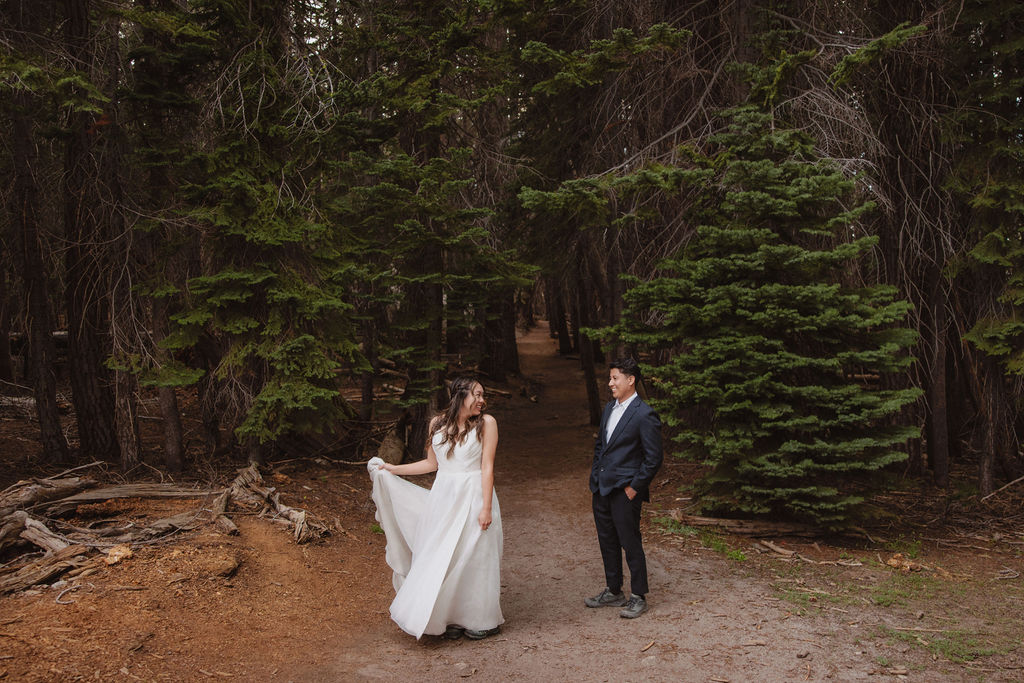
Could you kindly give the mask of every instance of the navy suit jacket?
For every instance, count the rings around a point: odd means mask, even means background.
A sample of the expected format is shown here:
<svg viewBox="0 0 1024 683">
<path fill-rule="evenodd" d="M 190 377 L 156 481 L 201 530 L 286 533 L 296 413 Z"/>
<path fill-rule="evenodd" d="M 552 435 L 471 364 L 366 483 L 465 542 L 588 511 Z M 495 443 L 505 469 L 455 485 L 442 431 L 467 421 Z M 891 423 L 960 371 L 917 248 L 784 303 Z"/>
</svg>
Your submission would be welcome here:
<svg viewBox="0 0 1024 683">
<path fill-rule="evenodd" d="M 613 490 L 630 486 L 637 491 L 642 501 L 649 501 L 649 486 L 663 461 L 661 429 L 661 422 L 651 407 L 637 396 L 627 407 L 610 438 L 606 440 L 606 426 L 613 407 L 616 403 L 615 398 L 605 406 L 595 445 L 594 457 L 590 479 L 591 492 L 607 495 Z"/>
</svg>

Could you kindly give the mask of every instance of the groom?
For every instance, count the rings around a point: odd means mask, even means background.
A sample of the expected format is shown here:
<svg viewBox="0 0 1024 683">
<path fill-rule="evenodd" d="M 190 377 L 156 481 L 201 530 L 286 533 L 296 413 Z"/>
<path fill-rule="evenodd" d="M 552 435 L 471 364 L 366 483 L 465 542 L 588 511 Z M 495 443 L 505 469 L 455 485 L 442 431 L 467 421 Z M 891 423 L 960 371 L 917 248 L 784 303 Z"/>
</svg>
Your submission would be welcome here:
<svg viewBox="0 0 1024 683">
<path fill-rule="evenodd" d="M 606 587 L 597 596 L 584 598 L 585 605 L 592 608 L 608 606 L 623 607 L 619 615 L 624 618 L 636 618 L 648 610 L 645 597 L 648 590 L 646 561 L 640 533 L 641 507 L 643 501 L 649 501 L 649 486 L 662 462 L 661 422 L 654 412 L 636 393 L 636 383 L 640 375 L 638 363 L 630 357 L 610 363 L 609 384 L 613 398 L 605 407 L 596 441 L 589 485 L 593 495 L 593 510 L 606 578 Z M 623 550 L 630 573 L 631 597 L 627 600 L 622 592 L 623 575 L 622 558 Z"/>
</svg>

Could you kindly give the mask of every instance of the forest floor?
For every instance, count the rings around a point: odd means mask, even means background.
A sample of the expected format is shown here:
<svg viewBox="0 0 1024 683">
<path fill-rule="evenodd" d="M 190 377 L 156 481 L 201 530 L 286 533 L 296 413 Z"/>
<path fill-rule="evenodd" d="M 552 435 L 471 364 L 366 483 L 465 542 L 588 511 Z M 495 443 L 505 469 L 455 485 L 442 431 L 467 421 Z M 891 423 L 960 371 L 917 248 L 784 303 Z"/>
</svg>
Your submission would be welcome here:
<svg viewBox="0 0 1024 683">
<path fill-rule="evenodd" d="M 502 605 L 506 620 L 500 635 L 480 641 L 410 638 L 389 621 L 388 608 L 393 592 L 365 469 L 316 458 L 275 462 L 265 475 L 287 505 L 306 508 L 333 526 L 333 533 L 315 544 L 297 545 L 286 530 L 254 515 L 233 514 L 241 533 L 223 536 L 212 528 L 135 550 L 134 556 L 77 581 L 72 591 L 40 586 L 0 598 L 0 681 L 142 680 L 147 681 L 500 681 L 864 681 L 887 677 L 915 681 L 1016 681 L 1024 678 L 1021 608 L 1024 604 L 1024 530 L 1018 498 L 981 509 L 974 496 L 913 489 L 881 498 L 893 521 L 854 537 L 806 539 L 772 537 L 767 546 L 751 538 L 683 526 L 670 513 L 686 506 L 696 467 L 670 458 L 657 479 L 645 515 L 645 541 L 650 569 L 649 612 L 637 620 L 620 619 L 617 609 L 586 609 L 582 597 L 601 590 L 603 574 L 591 517 L 587 482 L 595 430 L 588 424 L 579 361 L 559 357 L 546 333 L 538 328 L 521 338 L 522 384 L 505 386 L 511 397 L 488 397 L 501 434 L 495 473 L 505 532 Z M 31 473 L 32 426 L 23 416 L 0 412 L 0 488 Z M 143 522 L 195 507 L 195 501 L 130 501 L 81 506 L 77 515 Z M 913 569 L 905 573 L 887 564 L 898 553 Z M 219 568 L 238 565 L 227 579 Z"/>
</svg>

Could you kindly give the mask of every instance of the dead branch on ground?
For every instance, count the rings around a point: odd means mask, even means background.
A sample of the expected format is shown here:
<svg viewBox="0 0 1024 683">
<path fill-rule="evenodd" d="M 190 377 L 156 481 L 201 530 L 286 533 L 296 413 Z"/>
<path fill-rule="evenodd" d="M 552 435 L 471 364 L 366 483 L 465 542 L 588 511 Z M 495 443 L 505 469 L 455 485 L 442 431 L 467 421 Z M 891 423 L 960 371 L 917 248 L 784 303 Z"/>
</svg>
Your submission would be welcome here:
<svg viewBox="0 0 1024 683">
<path fill-rule="evenodd" d="M 25 548 L 24 552 L 0 568 L 0 594 L 16 591 L 62 576 L 82 576 L 101 567 L 111 547 L 133 547 L 165 541 L 176 534 L 211 523 L 223 533 L 237 533 L 237 527 L 228 516 L 228 506 L 231 501 L 248 509 L 258 508 L 260 515 L 292 528 L 297 542 L 301 543 L 316 539 L 328 532 L 328 527 L 305 511 L 284 505 L 273 487 L 265 487 L 257 466 L 253 464 L 243 470 L 227 489 L 212 490 L 151 483 L 140 483 L 100 487 L 95 480 L 77 477 L 59 477 L 21 481 L 0 492 L 0 551 Z M 76 526 L 59 519 L 83 505 L 128 498 L 191 498 L 204 500 L 197 508 L 140 526 L 130 523 L 114 527 L 86 528 Z"/>
</svg>

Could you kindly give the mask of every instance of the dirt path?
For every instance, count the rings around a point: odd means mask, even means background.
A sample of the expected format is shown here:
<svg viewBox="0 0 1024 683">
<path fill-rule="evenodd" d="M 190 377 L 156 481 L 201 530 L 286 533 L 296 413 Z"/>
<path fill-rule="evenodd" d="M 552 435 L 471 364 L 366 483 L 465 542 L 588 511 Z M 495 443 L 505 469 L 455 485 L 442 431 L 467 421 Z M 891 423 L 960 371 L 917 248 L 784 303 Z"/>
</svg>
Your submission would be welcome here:
<svg viewBox="0 0 1024 683">
<path fill-rule="evenodd" d="M 841 619 L 795 620 L 761 579 L 736 573 L 727 560 L 709 553 L 694 555 L 648 538 L 651 589 L 649 613 L 633 621 L 618 618 L 617 609 L 586 609 L 581 599 L 601 589 L 603 576 L 591 514 L 587 484 L 594 431 L 587 423 L 582 378 L 577 362 L 557 357 L 547 336 L 538 330 L 520 340 L 524 375 L 544 386 L 532 409 L 494 410 L 501 432 L 497 477 L 505 534 L 502 602 L 506 623 L 500 636 L 479 642 L 425 638 L 418 643 L 385 620 L 375 619 L 356 642 L 336 643 L 337 657 L 302 680 L 325 681 L 346 679 L 449 680 L 697 681 L 850 680 L 867 679 L 877 667 L 862 648 L 836 646 L 845 627 Z M 674 495 L 663 490 L 655 494 L 655 501 Z M 388 596 L 374 608 L 386 611 Z"/>
</svg>

